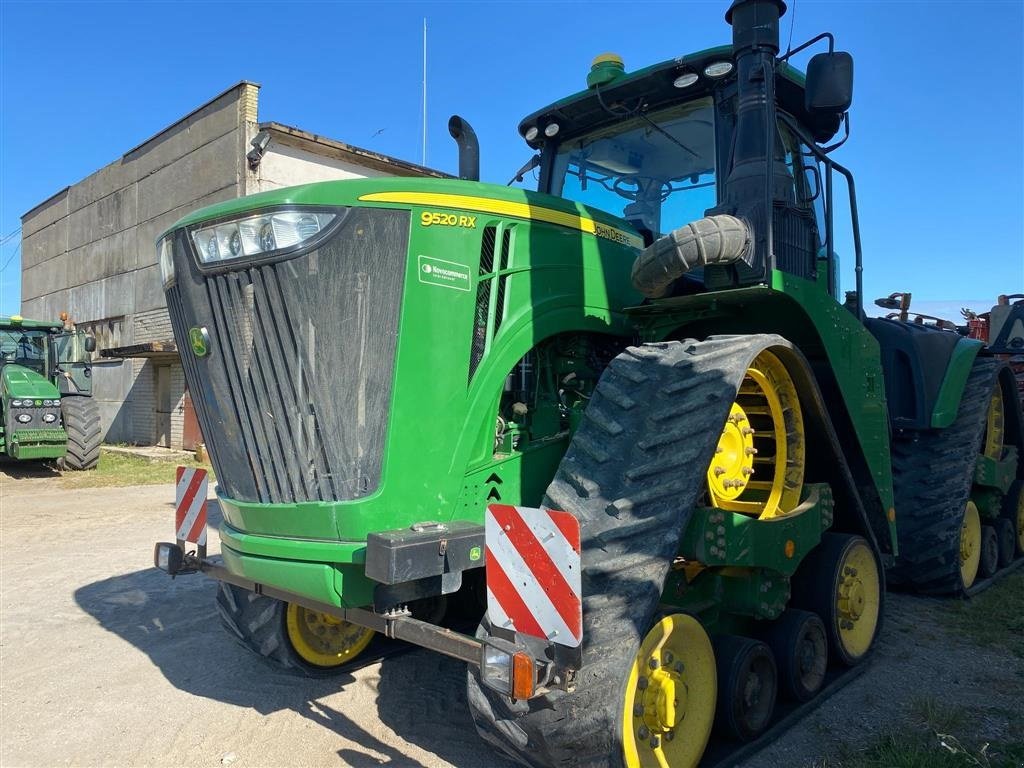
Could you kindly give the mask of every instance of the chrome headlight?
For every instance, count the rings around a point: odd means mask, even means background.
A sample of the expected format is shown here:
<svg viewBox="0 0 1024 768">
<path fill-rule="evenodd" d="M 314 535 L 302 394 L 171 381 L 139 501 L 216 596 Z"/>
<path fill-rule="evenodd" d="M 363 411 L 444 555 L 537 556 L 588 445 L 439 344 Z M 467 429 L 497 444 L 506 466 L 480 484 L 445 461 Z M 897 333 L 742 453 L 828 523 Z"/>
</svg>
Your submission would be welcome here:
<svg viewBox="0 0 1024 768">
<path fill-rule="evenodd" d="M 31 414 L 27 413 L 22 413 L 17 416 L 16 419 L 19 423 L 25 424 L 31 422 L 32 418 Z"/>
<path fill-rule="evenodd" d="M 173 258 L 173 235 L 169 235 L 158 242 L 158 259 L 160 267 L 162 282 L 164 289 L 174 281 L 175 273 Z"/>
<path fill-rule="evenodd" d="M 52 413 L 47 413 L 42 416 L 42 421 L 46 423 L 54 423 L 56 420 L 56 414 Z"/>
<path fill-rule="evenodd" d="M 11 401 L 11 406 L 14 407 L 21 407 L 22 405 L 22 400 L 18 399 L 15 399 Z"/>
<path fill-rule="evenodd" d="M 337 217 L 336 213 L 308 211 L 283 211 L 252 216 L 201 228 L 194 230 L 191 235 L 200 259 L 205 264 L 248 256 L 260 256 L 297 247 L 318 235 Z"/>
</svg>

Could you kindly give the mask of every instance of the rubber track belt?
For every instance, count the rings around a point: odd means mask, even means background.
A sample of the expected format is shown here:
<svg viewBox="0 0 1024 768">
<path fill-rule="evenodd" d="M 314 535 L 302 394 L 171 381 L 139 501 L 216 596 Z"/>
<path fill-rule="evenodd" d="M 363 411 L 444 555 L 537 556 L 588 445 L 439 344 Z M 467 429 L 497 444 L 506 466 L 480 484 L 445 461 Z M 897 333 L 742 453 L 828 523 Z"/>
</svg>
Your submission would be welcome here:
<svg viewBox="0 0 1024 768">
<path fill-rule="evenodd" d="M 892 447 L 895 504 L 900 556 L 889 577 L 892 584 L 929 594 L 964 593 L 960 570 L 959 542 L 964 510 L 970 495 L 975 465 L 984 434 L 989 400 L 1004 364 L 992 358 L 978 358 L 972 367 L 954 423 L 944 430 L 907 432 L 893 436 Z"/>
<path fill-rule="evenodd" d="M 776 335 L 711 337 L 705 341 L 666 342 L 629 348 L 613 360 L 603 375 L 543 501 L 546 506 L 571 512 L 581 521 L 583 573 L 584 660 L 574 693 L 556 691 L 535 699 L 514 702 L 481 686 L 474 668 L 468 672 L 468 703 L 479 733 L 488 742 L 517 761 L 532 766 L 617 766 L 622 764 L 621 713 L 628 673 L 641 641 L 653 622 L 668 569 L 693 509 L 704 491 L 706 474 L 726 418 L 748 367 L 762 350 L 793 345 Z M 479 632 L 487 631 L 486 618 Z"/>
</svg>

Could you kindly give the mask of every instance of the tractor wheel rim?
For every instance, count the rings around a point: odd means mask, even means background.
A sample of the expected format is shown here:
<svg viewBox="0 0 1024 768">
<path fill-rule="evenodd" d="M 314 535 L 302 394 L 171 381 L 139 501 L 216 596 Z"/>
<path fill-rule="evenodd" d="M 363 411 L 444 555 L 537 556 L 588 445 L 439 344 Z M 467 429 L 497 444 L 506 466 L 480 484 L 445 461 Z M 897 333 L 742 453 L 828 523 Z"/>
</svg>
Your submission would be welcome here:
<svg viewBox="0 0 1024 768">
<path fill-rule="evenodd" d="M 981 555 L 981 537 L 982 533 L 980 515 L 976 506 L 973 501 L 968 501 L 961 526 L 959 547 L 961 580 L 964 588 L 970 588 L 976 579 L 979 567 Z"/>
<path fill-rule="evenodd" d="M 742 494 L 754 472 L 754 432 L 750 426 L 748 417 L 739 404 L 734 402 L 716 448 L 716 453 L 707 474 L 709 488 L 714 499 L 721 501 L 733 501 Z"/>
<path fill-rule="evenodd" d="M 805 434 L 799 398 L 794 381 L 780 358 L 768 351 L 763 351 L 755 358 L 745 375 L 707 472 L 708 494 L 712 506 L 765 519 L 785 516 L 800 504 L 805 463 Z"/>
<path fill-rule="evenodd" d="M 289 603 L 286 612 L 286 624 L 287 636 L 294 650 L 303 661 L 318 667 L 332 668 L 351 661 L 363 651 L 373 638 L 373 631 L 339 619 L 329 614 L 314 611 L 294 603 Z"/>
<path fill-rule="evenodd" d="M 836 620 L 838 624 L 838 638 L 848 656 L 853 659 L 863 656 L 871 647 L 877 628 L 881 602 L 881 587 L 878 565 L 870 548 L 864 540 L 857 540 L 849 547 L 838 565 L 836 597 Z"/>
<path fill-rule="evenodd" d="M 717 690 L 717 677 L 714 655 L 710 640 L 702 625 L 691 616 L 676 614 L 665 617 L 652 628 L 643 641 L 630 671 L 623 705 L 622 726 L 623 759 L 627 768 L 663 768 L 667 766 L 690 768 L 697 765 L 709 740 L 714 719 Z"/>
<path fill-rule="evenodd" d="M 820 625 L 814 624 L 814 631 L 809 631 L 800 642 L 798 656 L 799 661 L 798 670 L 802 686 L 809 691 L 818 691 L 823 681 L 827 670 L 828 660 L 828 649 L 826 636 Z"/>
<path fill-rule="evenodd" d="M 985 456 L 995 461 L 1001 461 L 1003 452 L 1005 425 L 1005 410 L 1001 387 L 997 384 L 989 403 L 986 420 L 986 427 L 983 452 Z"/>
</svg>

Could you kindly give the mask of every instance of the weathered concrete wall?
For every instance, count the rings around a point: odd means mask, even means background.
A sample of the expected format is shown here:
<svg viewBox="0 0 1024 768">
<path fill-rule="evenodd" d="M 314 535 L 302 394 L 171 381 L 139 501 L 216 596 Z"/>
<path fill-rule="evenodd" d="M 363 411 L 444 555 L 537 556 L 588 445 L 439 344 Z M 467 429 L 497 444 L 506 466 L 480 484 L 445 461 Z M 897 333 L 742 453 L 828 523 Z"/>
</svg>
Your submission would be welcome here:
<svg viewBox="0 0 1024 768">
<path fill-rule="evenodd" d="M 249 191 L 256 192 L 314 182 L 354 178 L 368 178 L 384 176 L 383 172 L 340 159 L 325 157 L 304 149 L 273 141 L 261 161 L 254 185 L 249 185 Z"/>
<path fill-rule="evenodd" d="M 171 338 L 154 243 L 157 235 L 190 210 L 241 195 L 247 170 L 244 155 L 256 125 L 258 85 L 240 83 L 99 171 L 42 203 L 22 217 L 22 314 L 28 317 L 54 317 L 66 310 L 75 322 L 89 327 L 101 321 L 119 324 L 119 345 L 125 346 L 148 341 L 164 341 Z M 153 440 L 154 383 L 144 372 L 153 366 L 142 361 L 107 361 L 97 359 L 94 382 L 107 441 L 148 443 Z M 179 402 L 184 389 L 179 364 L 175 363 L 177 388 Z M 180 445 L 180 417 L 176 431 Z"/>
</svg>

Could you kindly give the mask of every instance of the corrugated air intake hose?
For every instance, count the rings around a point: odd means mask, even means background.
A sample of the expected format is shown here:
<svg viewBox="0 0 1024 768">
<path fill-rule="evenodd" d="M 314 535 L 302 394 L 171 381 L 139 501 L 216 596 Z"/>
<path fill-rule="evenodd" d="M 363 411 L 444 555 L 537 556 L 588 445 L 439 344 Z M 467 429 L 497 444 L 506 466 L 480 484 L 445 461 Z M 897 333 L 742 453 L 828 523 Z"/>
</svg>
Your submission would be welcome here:
<svg viewBox="0 0 1024 768">
<path fill-rule="evenodd" d="M 721 214 L 703 218 L 676 229 L 657 240 L 641 252 L 634 263 L 631 278 L 633 287 L 651 299 L 665 296 L 674 281 L 693 269 L 713 265 L 728 265 L 746 257 L 753 251 L 753 240 L 749 228 L 743 220 L 730 215 Z"/>
</svg>

